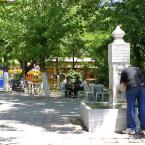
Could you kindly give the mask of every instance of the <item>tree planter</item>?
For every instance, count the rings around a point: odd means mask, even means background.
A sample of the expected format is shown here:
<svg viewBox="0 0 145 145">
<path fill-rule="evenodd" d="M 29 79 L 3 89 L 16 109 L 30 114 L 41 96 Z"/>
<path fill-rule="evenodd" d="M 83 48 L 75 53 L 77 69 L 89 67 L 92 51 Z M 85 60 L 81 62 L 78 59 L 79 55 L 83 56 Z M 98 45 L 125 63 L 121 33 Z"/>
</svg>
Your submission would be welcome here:
<svg viewBox="0 0 145 145">
<path fill-rule="evenodd" d="M 113 132 L 121 130 L 126 128 L 126 108 L 112 109 L 93 109 L 86 104 L 85 102 L 81 102 L 80 108 L 81 114 L 81 118 L 89 132 L 97 132 L 102 133 L 100 132 L 109 133 L 113 133 Z M 139 127 L 139 122 L 137 116 L 137 110 L 136 112 L 136 116 L 137 128 Z"/>
</svg>

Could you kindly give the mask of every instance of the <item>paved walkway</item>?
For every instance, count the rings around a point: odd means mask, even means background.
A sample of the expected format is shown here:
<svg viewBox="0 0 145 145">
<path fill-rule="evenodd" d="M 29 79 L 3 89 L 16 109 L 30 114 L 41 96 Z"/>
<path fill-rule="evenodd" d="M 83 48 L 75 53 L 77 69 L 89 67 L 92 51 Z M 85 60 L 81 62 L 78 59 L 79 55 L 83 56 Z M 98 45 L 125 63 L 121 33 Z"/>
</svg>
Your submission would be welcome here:
<svg viewBox="0 0 145 145">
<path fill-rule="evenodd" d="M 130 136 L 117 134 L 113 134 L 108 137 L 100 137 L 94 134 L 89 133 L 82 128 L 80 124 L 79 117 L 79 108 L 80 100 L 76 99 L 69 99 L 49 98 L 34 96 L 28 96 L 24 94 L 7 94 L 1 92 L 0 95 L 0 145 L 86 145 L 117 144 L 132 144 L 130 143 L 137 144 L 144 144 L 145 140 L 140 138 L 134 138 Z"/>
</svg>

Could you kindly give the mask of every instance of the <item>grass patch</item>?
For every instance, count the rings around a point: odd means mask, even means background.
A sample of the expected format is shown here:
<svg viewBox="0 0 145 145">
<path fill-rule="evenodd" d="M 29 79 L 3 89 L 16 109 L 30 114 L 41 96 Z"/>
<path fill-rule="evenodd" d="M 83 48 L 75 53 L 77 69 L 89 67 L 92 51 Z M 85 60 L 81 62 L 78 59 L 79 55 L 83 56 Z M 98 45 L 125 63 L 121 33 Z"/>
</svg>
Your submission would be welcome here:
<svg viewBox="0 0 145 145">
<path fill-rule="evenodd" d="M 110 106 L 108 103 L 98 102 L 96 103 L 86 103 L 90 108 L 95 109 L 114 109 L 112 108 L 117 109 L 127 108 L 126 107 L 126 103 L 119 103 L 114 106 Z"/>
<path fill-rule="evenodd" d="M 90 108 L 95 109 L 110 109 L 110 108 L 109 104 L 99 103 L 86 103 Z"/>
</svg>

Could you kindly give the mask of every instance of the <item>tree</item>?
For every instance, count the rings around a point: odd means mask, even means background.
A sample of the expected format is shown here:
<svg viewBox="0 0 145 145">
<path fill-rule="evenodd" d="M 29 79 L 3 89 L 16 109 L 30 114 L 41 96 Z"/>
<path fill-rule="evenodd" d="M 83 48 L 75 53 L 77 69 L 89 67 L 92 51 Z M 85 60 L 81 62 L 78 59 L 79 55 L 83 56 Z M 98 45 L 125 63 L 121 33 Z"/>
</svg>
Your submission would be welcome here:
<svg viewBox="0 0 145 145">
<path fill-rule="evenodd" d="M 104 40 L 109 39 L 108 35 L 108 31 L 104 33 L 101 23 L 104 23 L 105 17 L 102 17 L 105 11 L 102 2 L 94 0 L 87 1 L 83 0 L 67 0 L 29 0 L 18 0 L 12 5 L 3 5 L 0 9 L 2 13 L 0 13 L 2 19 L 4 23 L 2 29 L 3 33 L 1 36 L 9 45 L 13 49 L 10 53 L 13 59 L 17 59 L 20 63 L 23 69 L 24 75 L 29 70 L 30 70 L 35 63 L 39 63 L 42 72 L 45 72 L 45 68 L 48 61 L 50 61 L 55 58 L 57 60 L 61 56 L 65 57 L 68 56 L 83 57 L 90 56 L 96 60 L 98 66 L 104 67 L 107 65 L 100 65 L 106 62 L 105 59 L 102 60 L 101 58 L 106 58 L 107 49 L 101 50 L 100 47 L 104 42 Z M 90 34 L 93 39 L 89 40 Z M 73 69 L 75 66 L 74 62 Z M 27 64 L 30 63 L 30 65 Z"/>
<path fill-rule="evenodd" d="M 42 72 L 45 72 L 45 68 L 47 60 L 51 60 L 55 57 L 59 56 L 61 52 L 60 49 L 64 44 L 63 39 L 75 34 L 77 32 L 82 31 L 82 27 L 81 20 L 77 15 L 77 11 L 79 8 L 78 4 L 82 1 L 78 1 L 52 0 L 37 0 L 25 1 L 19 0 L 12 5 L 13 6 L 7 5 L 2 5 L 5 7 L 1 7 L 1 11 L 2 11 L 1 15 L 5 23 L 3 29 L 3 35 L 1 35 L 8 43 L 12 47 L 11 56 L 19 61 L 23 69 L 27 71 L 32 67 L 35 62 L 39 63 Z M 28 70 L 27 63 L 31 63 L 31 64 Z"/>
<path fill-rule="evenodd" d="M 145 56 L 144 58 L 145 52 L 145 37 L 144 33 L 145 29 L 144 22 L 145 24 L 145 15 L 144 11 L 145 3 L 142 1 L 132 0 L 128 0 L 130 1 L 125 1 L 122 3 L 117 3 L 115 12 L 116 11 L 117 12 L 116 15 L 118 16 L 118 20 L 122 26 L 123 28 L 126 33 L 126 37 L 127 41 L 131 43 L 131 48 L 132 46 L 131 53 L 131 60 L 132 64 L 136 65 L 140 67 L 144 70 L 145 70 L 144 64 L 145 60 Z M 122 18 L 124 15 L 124 19 Z M 121 11 L 120 9 L 121 7 Z"/>
<path fill-rule="evenodd" d="M 101 19 L 100 17 L 99 17 L 101 26 L 100 28 L 105 30 L 109 32 L 112 32 L 115 27 L 120 24 L 125 32 L 126 34 L 124 39 L 131 44 L 131 64 L 139 66 L 142 70 L 145 70 L 144 64 L 145 60 L 145 56 L 144 58 L 145 52 L 145 36 L 144 34 L 145 28 L 144 24 L 145 20 L 145 16 L 144 9 L 145 5 L 143 1 L 133 0 L 122 0 L 124 1 L 120 1 L 112 2 L 113 3 L 106 2 L 103 6 L 100 12 Z M 95 22 L 99 19 L 97 18 L 93 21 Z"/>
</svg>

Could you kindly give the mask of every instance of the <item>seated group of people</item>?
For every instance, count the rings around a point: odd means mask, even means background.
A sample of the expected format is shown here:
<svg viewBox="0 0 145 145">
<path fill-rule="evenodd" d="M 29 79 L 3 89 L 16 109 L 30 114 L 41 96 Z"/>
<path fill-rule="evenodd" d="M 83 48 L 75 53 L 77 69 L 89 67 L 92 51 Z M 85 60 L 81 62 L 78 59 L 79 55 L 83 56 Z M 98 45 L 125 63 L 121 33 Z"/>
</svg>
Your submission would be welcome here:
<svg viewBox="0 0 145 145">
<path fill-rule="evenodd" d="M 77 98 L 78 96 L 78 92 L 81 91 L 85 91 L 85 90 L 87 87 L 87 83 L 85 78 L 84 77 L 82 81 L 81 81 L 79 76 L 76 76 L 75 82 L 74 83 L 72 82 L 70 77 L 68 76 L 67 76 L 63 83 L 63 88 L 65 91 L 65 97 L 70 97 Z"/>
</svg>

